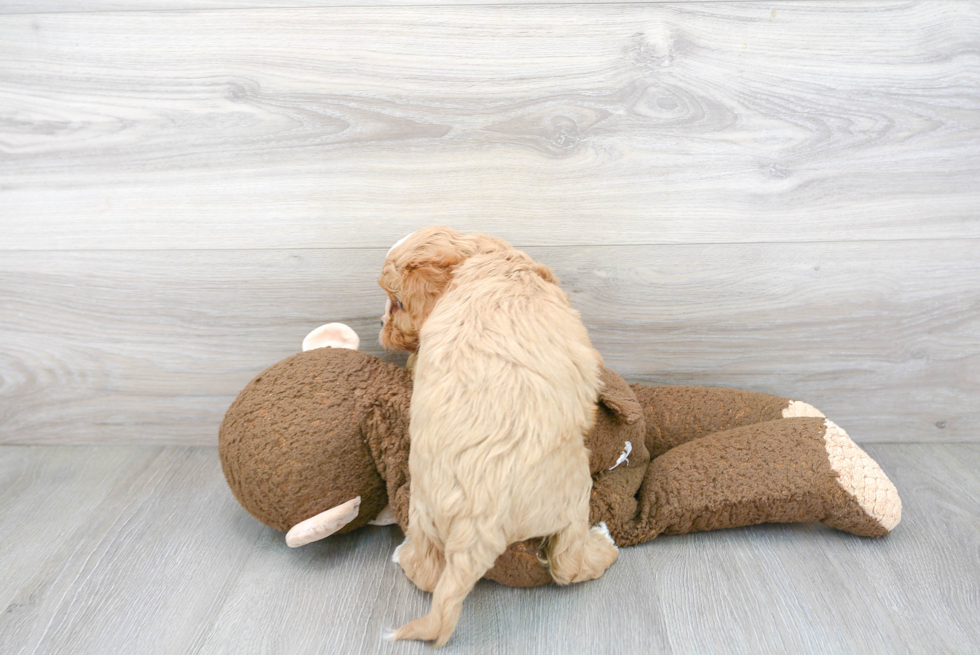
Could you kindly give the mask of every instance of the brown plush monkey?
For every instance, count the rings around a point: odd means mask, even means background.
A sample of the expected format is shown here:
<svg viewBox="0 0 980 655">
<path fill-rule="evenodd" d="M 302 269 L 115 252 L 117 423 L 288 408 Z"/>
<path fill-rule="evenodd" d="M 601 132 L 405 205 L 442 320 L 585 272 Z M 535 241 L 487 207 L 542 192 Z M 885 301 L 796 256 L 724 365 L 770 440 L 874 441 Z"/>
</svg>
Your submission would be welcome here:
<svg viewBox="0 0 980 655">
<path fill-rule="evenodd" d="M 661 535 L 774 522 L 816 521 L 862 536 L 884 536 L 899 523 L 902 506 L 896 489 L 878 465 L 837 426 L 809 404 L 764 394 L 722 388 L 630 385 L 606 369 L 595 429 L 586 437 L 593 479 L 591 524 L 605 523 L 617 546 L 636 545 Z M 219 433 L 219 451 L 226 479 L 240 504 L 259 521 L 288 533 L 286 543 L 295 546 L 374 523 L 407 525 L 410 486 L 408 477 L 410 372 L 357 350 L 357 337 L 349 327 L 333 323 L 310 334 L 302 352 L 269 367 L 248 384 L 228 410 Z M 485 577 L 513 586 L 537 586 L 551 581 L 536 539 L 511 545 Z"/>
</svg>

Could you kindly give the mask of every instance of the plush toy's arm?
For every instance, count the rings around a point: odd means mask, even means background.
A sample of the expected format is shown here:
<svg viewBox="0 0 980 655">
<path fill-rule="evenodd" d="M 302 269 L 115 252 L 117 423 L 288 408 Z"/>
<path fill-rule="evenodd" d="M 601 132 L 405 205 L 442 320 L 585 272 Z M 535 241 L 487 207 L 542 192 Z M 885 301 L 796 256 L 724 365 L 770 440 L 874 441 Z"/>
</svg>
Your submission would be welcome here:
<svg viewBox="0 0 980 655">
<path fill-rule="evenodd" d="M 590 453 L 590 470 L 593 480 L 590 502 L 590 525 L 606 522 L 611 531 L 615 530 L 615 524 L 621 520 L 631 520 L 637 513 L 637 494 L 651 457 L 646 446 L 646 432 L 643 409 L 630 386 L 617 373 L 604 369 L 602 373 L 602 387 L 599 393 L 595 425 L 585 440 Z"/>
<path fill-rule="evenodd" d="M 372 522 L 379 525 L 388 525 L 396 523 L 405 531 L 408 525 L 410 482 L 408 461 L 410 444 L 409 438 L 410 372 L 390 364 L 382 362 L 378 365 L 388 377 L 398 377 L 398 384 L 389 384 L 387 392 L 377 397 L 372 396 L 365 409 L 366 419 L 364 433 L 366 441 L 373 455 L 378 472 L 384 481 L 388 499 L 388 506 Z"/>
<path fill-rule="evenodd" d="M 884 536 L 900 521 L 901 504 L 897 491 L 880 467 L 837 426 L 823 418 L 787 418 L 715 433 L 678 446 L 651 462 L 639 494 L 639 507 L 634 521 L 621 523 L 612 534 L 619 545 L 633 545 L 663 534 L 675 534 L 772 522 L 820 521 L 835 528 L 864 536 Z"/>
<path fill-rule="evenodd" d="M 697 438 L 721 431 L 789 417 L 823 417 L 823 414 L 809 404 L 772 395 L 735 389 L 693 386 L 651 386 L 634 383 L 631 387 L 643 409 L 646 425 L 646 445 L 653 459 L 675 447 Z"/>
</svg>

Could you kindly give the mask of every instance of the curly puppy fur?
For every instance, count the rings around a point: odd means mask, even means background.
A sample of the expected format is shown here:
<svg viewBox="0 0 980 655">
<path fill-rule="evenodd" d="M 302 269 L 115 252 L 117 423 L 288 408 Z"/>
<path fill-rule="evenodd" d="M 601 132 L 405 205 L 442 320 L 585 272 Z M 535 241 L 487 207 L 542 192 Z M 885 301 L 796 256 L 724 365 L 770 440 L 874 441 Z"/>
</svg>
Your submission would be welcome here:
<svg viewBox="0 0 980 655">
<path fill-rule="evenodd" d="M 389 252 L 379 283 L 390 296 L 381 338 L 385 347 L 417 351 L 410 415 L 410 456 L 411 494 L 407 540 L 399 552 L 399 562 L 408 577 L 423 590 L 434 592 L 430 614 L 398 629 L 393 639 L 435 640 L 437 647 L 446 643 L 456 627 L 464 598 L 509 544 L 533 537 L 548 536 L 546 550 L 552 576 L 559 585 L 597 578 L 617 559 L 616 547 L 600 529 L 588 527 L 591 476 L 583 435 L 593 426 L 602 359 L 592 347 L 586 330 L 551 270 L 500 239 L 477 234 L 465 235 L 448 228 L 429 228 L 415 233 Z"/>
</svg>

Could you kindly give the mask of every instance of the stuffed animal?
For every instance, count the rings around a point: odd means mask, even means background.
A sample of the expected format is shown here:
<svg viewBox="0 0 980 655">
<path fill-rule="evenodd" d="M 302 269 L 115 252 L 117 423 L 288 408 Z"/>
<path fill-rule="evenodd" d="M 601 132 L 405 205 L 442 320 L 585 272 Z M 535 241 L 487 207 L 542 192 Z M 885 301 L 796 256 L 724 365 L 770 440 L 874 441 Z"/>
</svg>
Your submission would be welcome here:
<svg viewBox="0 0 980 655">
<path fill-rule="evenodd" d="M 901 505 L 897 490 L 879 466 L 836 425 L 807 403 L 760 393 L 709 387 L 630 385 L 612 371 L 604 370 L 595 428 L 586 438 L 593 480 L 591 524 L 604 523 L 617 546 L 632 546 L 660 536 L 762 523 L 816 521 L 857 535 L 879 537 L 891 531 L 900 521 Z M 287 543 L 293 547 L 372 523 L 407 525 L 410 487 L 408 470 L 411 373 L 406 369 L 357 350 L 357 335 L 343 324 L 331 324 L 311 333 L 303 343 L 307 350 L 271 366 L 250 382 L 229 408 L 219 431 L 219 452 L 226 479 L 239 503 L 259 521 L 287 533 Z M 485 577 L 513 586 L 534 586 L 551 582 L 537 538 L 511 545 Z"/>
</svg>

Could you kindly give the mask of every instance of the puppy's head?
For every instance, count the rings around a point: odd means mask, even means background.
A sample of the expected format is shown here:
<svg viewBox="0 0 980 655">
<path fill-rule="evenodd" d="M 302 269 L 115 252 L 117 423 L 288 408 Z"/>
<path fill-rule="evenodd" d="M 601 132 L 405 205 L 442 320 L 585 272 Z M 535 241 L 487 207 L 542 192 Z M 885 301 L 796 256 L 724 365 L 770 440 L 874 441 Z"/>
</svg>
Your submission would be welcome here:
<svg viewBox="0 0 980 655">
<path fill-rule="evenodd" d="M 381 344 L 387 349 L 415 352 L 418 348 L 421 327 L 439 299 L 448 288 L 456 268 L 466 259 L 476 254 L 512 249 L 506 241 L 480 234 L 467 235 L 446 227 L 430 227 L 418 231 L 396 243 L 388 253 L 378 283 L 389 297 L 382 317 Z"/>
</svg>

